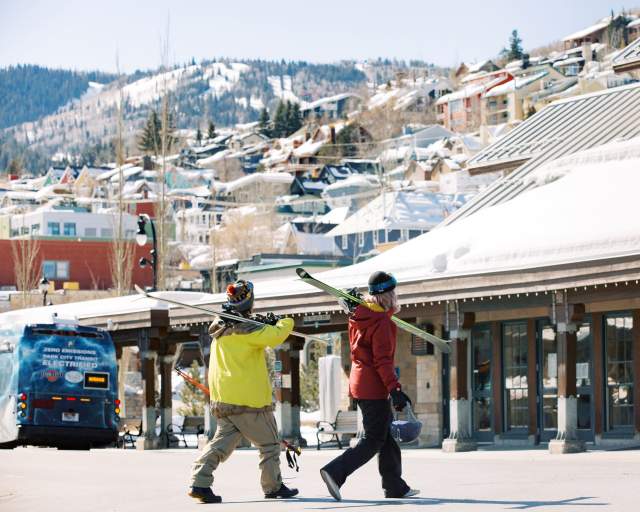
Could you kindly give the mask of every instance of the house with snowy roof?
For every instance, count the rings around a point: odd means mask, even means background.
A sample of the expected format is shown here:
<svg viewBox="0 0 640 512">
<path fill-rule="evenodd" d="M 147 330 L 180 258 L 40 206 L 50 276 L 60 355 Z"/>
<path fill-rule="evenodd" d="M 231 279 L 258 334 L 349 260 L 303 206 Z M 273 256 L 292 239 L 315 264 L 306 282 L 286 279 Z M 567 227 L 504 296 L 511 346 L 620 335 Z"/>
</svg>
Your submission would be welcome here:
<svg viewBox="0 0 640 512">
<path fill-rule="evenodd" d="M 531 94 L 545 89 L 558 82 L 566 80 L 565 76 L 551 66 L 543 65 L 528 68 L 513 72 L 514 78 L 485 92 L 482 96 L 482 125 L 492 125 L 507 124 L 512 126 L 516 123 L 525 119 L 529 112 L 527 111 L 528 99 Z"/>
<path fill-rule="evenodd" d="M 437 118 L 446 128 L 455 132 L 470 132 L 478 129 L 482 121 L 482 96 L 494 87 L 512 80 L 513 76 L 504 70 L 488 72 L 482 72 L 467 76 L 463 81 L 464 85 L 458 90 L 443 96 L 436 101 Z"/>
<path fill-rule="evenodd" d="M 353 93 L 342 93 L 335 95 L 319 99 L 310 103 L 302 104 L 304 105 L 300 108 L 303 119 L 318 118 L 316 119 L 325 118 L 331 120 L 341 119 L 346 117 L 347 113 L 354 111 L 359 107 L 363 100 L 361 96 Z"/>
<path fill-rule="evenodd" d="M 455 209 L 464 203 L 465 197 L 452 197 L 431 192 L 415 191 L 393 191 L 381 194 L 339 224 L 325 235 L 334 241 L 336 253 L 341 253 L 355 262 L 369 256 L 373 253 L 384 250 L 396 244 L 408 241 L 433 228 Z"/>
<path fill-rule="evenodd" d="M 612 61 L 613 70 L 618 74 L 629 73 L 640 80 L 640 37 L 631 43 L 617 54 Z M 637 28 L 640 30 L 640 23 Z M 636 20 L 640 22 L 640 19 Z"/>
</svg>

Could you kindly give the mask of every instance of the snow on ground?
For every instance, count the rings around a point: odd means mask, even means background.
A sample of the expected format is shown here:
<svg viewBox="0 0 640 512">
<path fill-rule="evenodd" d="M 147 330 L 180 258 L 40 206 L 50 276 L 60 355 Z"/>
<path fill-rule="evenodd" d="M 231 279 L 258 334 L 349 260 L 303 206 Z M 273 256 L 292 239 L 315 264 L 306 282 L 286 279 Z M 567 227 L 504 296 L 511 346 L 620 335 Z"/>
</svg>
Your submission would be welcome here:
<svg viewBox="0 0 640 512">
<path fill-rule="evenodd" d="M 292 77 L 288 75 L 283 75 L 282 77 L 278 76 L 269 76 L 267 79 L 273 90 L 274 95 L 284 101 L 288 101 L 300 103 L 300 99 L 292 92 Z"/>
</svg>

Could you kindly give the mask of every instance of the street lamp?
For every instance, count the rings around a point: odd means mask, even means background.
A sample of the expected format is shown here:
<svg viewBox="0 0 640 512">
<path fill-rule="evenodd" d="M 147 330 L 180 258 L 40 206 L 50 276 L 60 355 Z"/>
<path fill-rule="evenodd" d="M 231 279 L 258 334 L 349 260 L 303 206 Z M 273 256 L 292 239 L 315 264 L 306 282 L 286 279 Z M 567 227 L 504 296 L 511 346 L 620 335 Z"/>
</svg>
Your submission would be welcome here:
<svg viewBox="0 0 640 512">
<path fill-rule="evenodd" d="M 141 257 L 139 261 L 139 266 L 143 268 L 148 265 L 152 266 L 153 276 L 153 286 L 152 291 L 157 290 L 157 243 L 155 227 L 153 222 L 147 214 L 140 214 L 138 218 L 138 231 L 136 235 L 136 243 L 140 246 L 144 246 L 147 242 L 148 237 L 145 228 L 148 221 L 151 227 L 153 248 L 150 252 L 151 260 L 145 257 Z"/>
<path fill-rule="evenodd" d="M 42 305 L 44 306 L 48 305 L 46 303 L 47 295 L 49 288 L 49 284 L 50 284 L 48 280 L 44 275 L 39 284 L 38 288 L 43 295 L 43 301 Z"/>
</svg>

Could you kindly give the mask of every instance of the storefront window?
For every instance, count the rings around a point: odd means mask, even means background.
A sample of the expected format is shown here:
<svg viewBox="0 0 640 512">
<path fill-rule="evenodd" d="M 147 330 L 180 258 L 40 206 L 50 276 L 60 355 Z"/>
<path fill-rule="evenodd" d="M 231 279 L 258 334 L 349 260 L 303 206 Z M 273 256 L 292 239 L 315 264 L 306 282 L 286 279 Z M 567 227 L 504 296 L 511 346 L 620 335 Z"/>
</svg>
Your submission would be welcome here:
<svg viewBox="0 0 640 512">
<path fill-rule="evenodd" d="M 632 334 L 633 324 L 633 319 L 631 315 L 621 314 L 617 315 L 607 315 L 605 323 L 606 367 L 607 389 L 607 422 L 608 430 L 629 430 L 633 428 L 633 407 L 634 403 L 633 390 L 634 377 L 633 372 Z"/>
<path fill-rule="evenodd" d="M 507 430 L 522 429 L 528 428 L 528 381 L 527 377 L 528 365 L 527 326 L 524 322 L 505 324 L 503 328 L 504 387 L 505 391 L 506 412 L 505 419 Z"/>
</svg>

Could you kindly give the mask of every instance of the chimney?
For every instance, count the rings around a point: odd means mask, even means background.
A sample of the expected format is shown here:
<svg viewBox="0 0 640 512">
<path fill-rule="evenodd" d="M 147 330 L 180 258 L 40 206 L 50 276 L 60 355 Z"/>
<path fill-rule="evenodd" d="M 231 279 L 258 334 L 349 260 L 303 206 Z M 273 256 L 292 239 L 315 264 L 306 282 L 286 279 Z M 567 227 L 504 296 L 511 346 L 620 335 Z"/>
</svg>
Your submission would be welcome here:
<svg viewBox="0 0 640 512">
<path fill-rule="evenodd" d="M 528 53 L 524 53 L 522 57 L 522 69 L 527 69 L 530 65 L 530 57 Z"/>
</svg>

